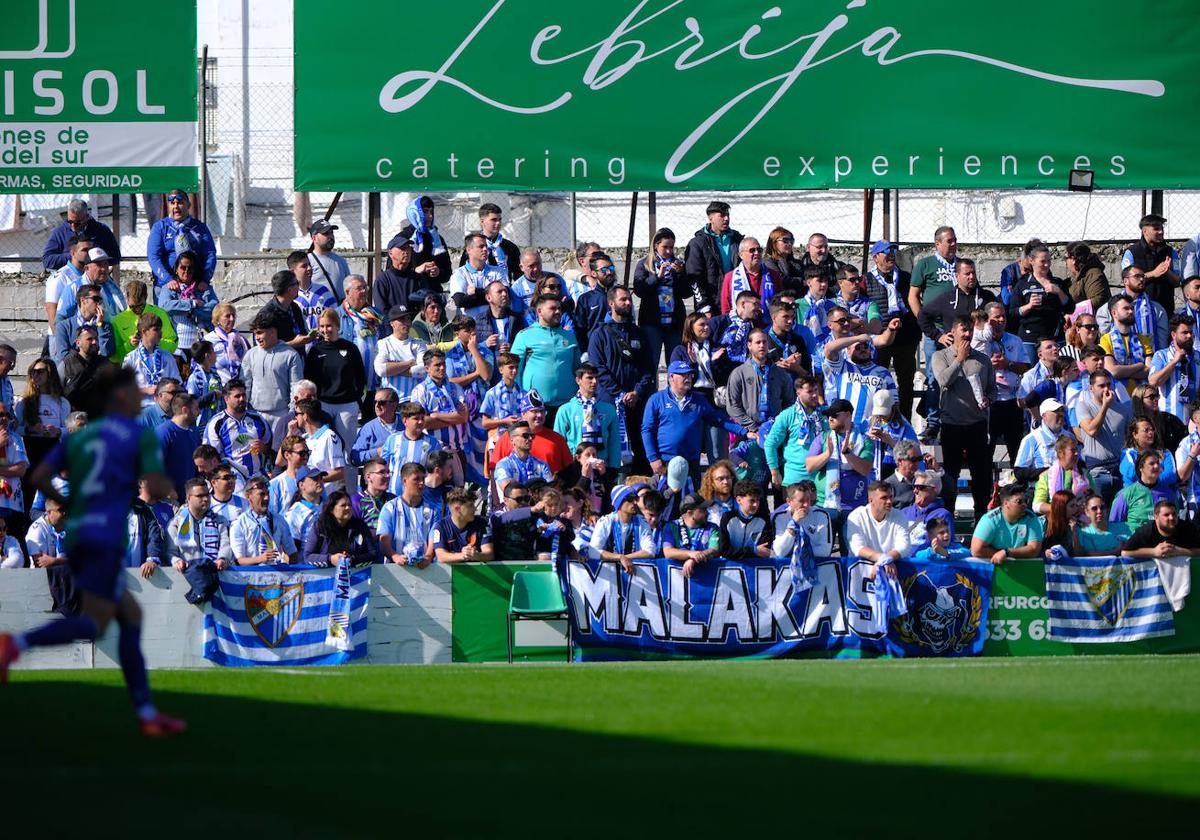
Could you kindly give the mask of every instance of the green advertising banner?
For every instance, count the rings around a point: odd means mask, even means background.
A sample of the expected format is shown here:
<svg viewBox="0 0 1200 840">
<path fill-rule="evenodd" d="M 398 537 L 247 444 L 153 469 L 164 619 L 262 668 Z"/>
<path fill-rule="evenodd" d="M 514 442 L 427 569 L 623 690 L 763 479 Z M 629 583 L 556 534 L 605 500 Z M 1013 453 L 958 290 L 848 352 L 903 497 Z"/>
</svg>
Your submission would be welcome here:
<svg viewBox="0 0 1200 840">
<path fill-rule="evenodd" d="M 197 132 L 196 0 L 7 0 L 0 40 L 0 193 L 102 193 L 161 192 L 178 187 L 194 191 L 198 185 Z"/>
<path fill-rule="evenodd" d="M 716 0 L 611 0 L 601 3 L 565 3 L 548 0 L 450 0 L 423 6 L 411 30 L 393 46 L 376 43 L 366 34 L 396 24 L 397 6 L 388 0 L 361 0 L 330 15 L 319 0 L 295 0 L 295 189 L 300 190 L 708 190 L 854 187 L 1065 188 L 1071 168 L 1093 170 L 1098 189 L 1200 187 L 1196 137 L 1200 122 L 1200 18 L 1194 0 L 983 0 L 968 7 L 943 0 L 788 0 L 744 6 Z"/>
</svg>

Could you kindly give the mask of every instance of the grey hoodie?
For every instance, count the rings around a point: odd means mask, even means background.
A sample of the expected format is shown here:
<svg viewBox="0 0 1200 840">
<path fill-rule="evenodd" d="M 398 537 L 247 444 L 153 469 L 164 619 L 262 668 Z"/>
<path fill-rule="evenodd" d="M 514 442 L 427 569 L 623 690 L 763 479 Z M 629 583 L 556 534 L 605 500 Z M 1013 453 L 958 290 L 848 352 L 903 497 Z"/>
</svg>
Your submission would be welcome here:
<svg viewBox="0 0 1200 840">
<path fill-rule="evenodd" d="M 261 413 L 280 414 L 288 410 L 292 385 L 302 379 L 303 361 L 299 353 L 283 342 L 278 342 L 269 351 L 256 344 L 246 354 L 242 363 L 242 376 L 246 385 L 248 402 L 252 409 Z"/>
</svg>

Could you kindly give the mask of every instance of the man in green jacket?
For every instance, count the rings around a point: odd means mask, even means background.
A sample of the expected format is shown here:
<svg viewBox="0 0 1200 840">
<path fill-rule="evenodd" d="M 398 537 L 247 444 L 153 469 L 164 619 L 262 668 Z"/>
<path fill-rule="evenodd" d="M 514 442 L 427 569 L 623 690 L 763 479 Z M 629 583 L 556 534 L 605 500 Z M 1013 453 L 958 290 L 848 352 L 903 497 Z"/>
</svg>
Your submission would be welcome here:
<svg viewBox="0 0 1200 840">
<path fill-rule="evenodd" d="M 537 389 L 549 410 L 555 411 L 574 396 L 576 389 L 574 373 L 580 362 L 580 352 L 576 337 L 560 327 L 562 304 L 560 296 L 547 294 L 539 297 L 535 302 L 537 321 L 517 334 L 510 351 L 519 358 L 518 382 L 526 390 Z"/>
</svg>

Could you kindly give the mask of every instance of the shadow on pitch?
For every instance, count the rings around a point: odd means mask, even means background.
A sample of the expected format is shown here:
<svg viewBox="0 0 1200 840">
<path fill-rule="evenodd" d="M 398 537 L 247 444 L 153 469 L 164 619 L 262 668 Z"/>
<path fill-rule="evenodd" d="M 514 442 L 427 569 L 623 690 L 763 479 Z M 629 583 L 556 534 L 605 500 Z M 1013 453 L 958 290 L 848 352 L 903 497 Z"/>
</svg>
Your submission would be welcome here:
<svg viewBox="0 0 1200 840">
<path fill-rule="evenodd" d="M 164 836 L 356 837 L 369 835 L 466 836 L 742 836 L 767 829 L 814 836 L 1027 836 L 1172 829 L 1196 818 L 1197 800 L 1071 783 L 986 775 L 949 769 L 843 761 L 767 751 L 709 747 L 506 723 L 493 724 L 433 716 L 418 709 L 386 713 L 166 691 L 157 694 L 162 708 L 189 720 L 192 729 L 184 738 L 161 742 L 138 739 L 123 689 L 62 681 L 23 683 L 18 679 L 0 692 L 0 778 L 7 783 L 6 830 L 27 827 L 54 834 L 118 831 L 124 819 Z M 780 726 L 803 726 L 802 714 Z M 634 708 L 609 710 L 616 715 L 637 714 Z M 429 696 L 427 709 L 437 709 L 438 698 Z"/>
</svg>

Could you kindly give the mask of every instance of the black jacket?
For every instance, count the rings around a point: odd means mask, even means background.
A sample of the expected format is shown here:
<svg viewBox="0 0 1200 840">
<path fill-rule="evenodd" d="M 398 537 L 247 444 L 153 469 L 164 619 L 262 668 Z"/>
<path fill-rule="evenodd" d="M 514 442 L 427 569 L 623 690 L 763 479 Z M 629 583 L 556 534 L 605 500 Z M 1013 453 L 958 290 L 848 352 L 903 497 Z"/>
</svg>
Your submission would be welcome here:
<svg viewBox="0 0 1200 840">
<path fill-rule="evenodd" d="M 490 306 L 482 312 L 475 316 L 476 335 L 480 348 L 484 347 L 488 339 L 497 332 L 496 323 L 491 314 Z M 517 335 L 525 326 L 525 320 L 523 314 L 515 314 L 509 309 L 505 311 L 505 315 L 510 318 L 506 342 L 511 345 Z M 494 352 L 499 353 L 499 343 Z M 502 335 L 501 340 L 506 339 Z"/>
<path fill-rule="evenodd" d="M 273 298 L 261 308 L 255 317 L 256 320 L 265 317 L 276 327 L 279 341 L 283 343 L 289 342 L 299 335 L 307 332 L 306 320 L 298 304 L 294 301 L 288 306 L 281 305 L 277 298 Z"/>
<path fill-rule="evenodd" d="M 589 358 L 599 371 L 597 392 L 600 399 L 615 404 L 623 394 L 632 391 L 636 392 L 640 403 L 644 403 L 656 389 L 655 374 L 648 354 L 645 336 L 640 328 L 628 321 L 617 322 L 610 319 L 605 321 L 597 332 L 591 337 Z"/>
<path fill-rule="evenodd" d="M 397 305 L 405 305 L 414 319 L 421 311 L 425 297 L 431 293 L 442 296 L 442 283 L 438 280 L 430 280 L 426 275 L 414 273 L 410 268 L 402 273 L 389 265 L 373 281 L 373 305 L 381 314 L 380 334 L 382 338 L 391 334 L 391 327 L 387 317 L 391 307 Z"/>
<path fill-rule="evenodd" d="M 961 291 L 957 285 L 927 306 L 923 306 L 917 320 L 923 333 L 930 338 L 936 340 L 950 329 L 956 317 L 966 315 L 996 300 L 995 293 L 978 286 L 974 294 L 969 295 Z"/>
<path fill-rule="evenodd" d="M 110 360 L 100 354 L 89 360 L 84 358 L 76 348 L 72 348 L 60 365 L 59 372 L 64 388 L 64 395 L 74 410 L 85 411 L 91 419 L 102 414 L 105 406 L 106 396 L 98 391 L 97 377 L 104 371 L 115 366 Z"/>
<path fill-rule="evenodd" d="M 669 323 L 663 325 L 659 294 L 660 282 L 658 276 L 647 268 L 645 260 L 639 260 L 634 270 L 633 281 L 633 292 L 639 299 L 637 324 L 642 327 L 649 327 L 675 333 L 677 339 L 681 333 L 683 322 L 686 316 L 684 299 L 690 292 L 685 273 L 678 274 L 674 279 L 673 288 L 673 306 L 669 314 Z"/>
<path fill-rule="evenodd" d="M 917 343 L 921 336 L 921 330 L 916 317 L 912 313 L 907 304 L 907 300 L 911 285 L 911 276 L 909 272 L 898 270 L 895 284 L 898 301 L 902 304 L 901 319 L 901 328 L 895 338 L 893 345 L 903 346 Z M 885 326 L 890 316 L 896 314 L 889 310 L 887 290 L 878 280 L 871 269 L 864 276 L 865 291 L 868 298 L 877 305 Z"/>
<path fill-rule="evenodd" d="M 685 250 L 685 265 L 684 274 L 688 285 L 696 301 L 696 310 L 707 306 L 713 314 L 719 311 L 720 290 L 726 271 L 714 238 L 707 234 L 707 225 L 695 233 Z M 730 227 L 731 261 L 735 266 L 738 261 L 737 254 L 743 235 Z"/>
<path fill-rule="evenodd" d="M 440 254 L 434 255 L 432 236 L 425 236 L 419 250 L 414 247 L 410 266 L 410 270 L 429 262 L 434 262 L 439 269 L 439 274 L 435 281 L 447 283 L 453 272 L 449 251 L 445 250 Z M 401 230 L 400 235 L 413 241 L 415 230 L 413 225 L 409 224 Z"/>
<path fill-rule="evenodd" d="M 350 555 L 351 565 L 363 565 L 382 561 L 382 554 L 376 535 L 358 516 L 351 518 L 346 529 L 338 529 L 341 533 L 328 533 L 318 521 L 309 531 L 302 549 L 303 562 L 318 566 L 329 566 L 331 554 L 344 552 Z"/>
<path fill-rule="evenodd" d="M 521 274 L 520 265 L 521 248 L 508 239 L 501 239 L 500 248 L 505 254 L 510 281 L 514 280 Z M 465 249 L 460 257 L 459 263 L 460 267 L 466 263 L 466 254 Z M 489 250 L 488 261 L 490 265 L 498 265 Z"/>
<path fill-rule="evenodd" d="M 323 402 L 339 404 L 360 402 L 367 383 L 365 367 L 359 349 L 351 342 L 341 337 L 333 342 L 318 340 L 308 348 L 304 365 L 304 378 L 315 382 Z"/>
<path fill-rule="evenodd" d="M 1013 288 L 1008 308 L 1008 318 L 1009 330 L 1015 334 L 1024 342 L 1035 342 L 1045 338 L 1051 338 L 1061 342 L 1064 336 L 1063 315 L 1073 313 L 1076 303 L 1068 297 L 1067 304 L 1063 304 L 1056 294 L 1042 294 L 1042 304 L 1025 315 L 1020 315 L 1019 308 L 1027 304 L 1035 291 L 1041 292 L 1041 287 L 1031 275 L 1021 278 Z M 1067 283 L 1054 277 L 1053 283 L 1066 293 Z"/>
<path fill-rule="evenodd" d="M 1147 272 L 1153 270 L 1165 259 L 1172 257 L 1172 247 L 1164 241 L 1161 245 L 1151 246 L 1142 238 L 1130 245 L 1127 249 L 1133 258 L 1133 264 Z M 1175 300 L 1174 287 L 1166 276 L 1147 279 L 1147 294 L 1162 306 L 1166 312 L 1171 313 L 1175 311 L 1174 298 Z"/>
</svg>

